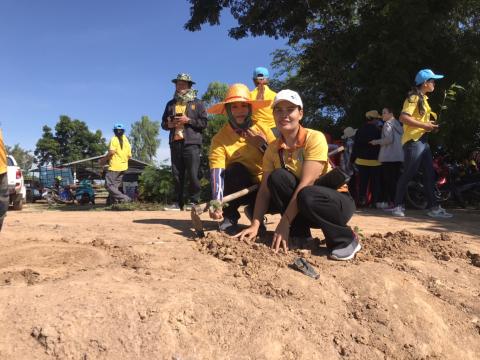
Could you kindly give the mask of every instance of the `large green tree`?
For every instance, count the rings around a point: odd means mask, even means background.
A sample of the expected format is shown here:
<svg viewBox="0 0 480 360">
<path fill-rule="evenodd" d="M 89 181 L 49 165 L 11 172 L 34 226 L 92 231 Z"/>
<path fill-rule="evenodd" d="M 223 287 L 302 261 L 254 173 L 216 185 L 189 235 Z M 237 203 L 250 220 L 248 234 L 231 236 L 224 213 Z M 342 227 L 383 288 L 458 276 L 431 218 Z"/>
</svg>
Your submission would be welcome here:
<svg viewBox="0 0 480 360">
<path fill-rule="evenodd" d="M 132 148 L 132 156 L 136 159 L 149 163 L 153 163 L 157 150 L 160 145 L 159 133 L 160 125 L 159 121 L 151 121 L 148 116 L 142 116 L 140 120 L 132 124 L 129 138 Z"/>
<path fill-rule="evenodd" d="M 7 153 L 13 156 L 15 159 L 19 167 L 23 170 L 29 170 L 31 167 L 35 159 L 31 151 L 23 149 L 20 145 L 21 144 L 16 143 L 13 147 L 7 145 L 6 148 Z"/>
<path fill-rule="evenodd" d="M 273 63 L 284 86 L 299 90 L 306 104 L 306 120 L 323 124 L 322 119 L 334 119 L 339 126 L 347 124 L 357 126 L 364 120 L 364 113 L 368 110 L 381 108 L 388 105 L 399 111 L 416 72 L 422 68 L 431 68 L 446 75 L 445 80 L 437 84 L 437 90 L 431 98 L 430 104 L 438 111 L 444 89 L 454 82 L 464 86 L 467 90 L 457 104 L 444 113 L 444 123 L 462 123 L 460 137 L 465 136 L 470 141 L 480 130 L 480 114 L 476 106 L 480 101 L 475 86 L 480 78 L 478 72 L 480 53 L 480 0 L 364 0 L 360 1 L 320 0 L 297 1 L 291 0 L 254 0 L 250 1 L 230 0 L 191 0 L 191 18 L 184 26 L 191 31 L 199 30 L 204 23 L 218 24 L 222 10 L 228 9 L 239 24 L 228 31 L 233 38 L 264 35 L 285 38 L 288 43 L 287 47 L 276 52 Z M 460 153 L 466 148 L 458 141 L 450 145 L 455 152 Z M 438 137 L 447 142 L 448 133 L 440 130 Z M 470 147 L 480 145 L 477 138 L 476 143 L 468 143 Z"/>
<path fill-rule="evenodd" d="M 86 123 L 80 120 L 73 120 L 63 114 L 55 126 L 55 135 L 48 126 L 44 126 L 42 136 L 37 142 L 34 154 L 41 165 L 49 163 L 60 164 L 100 155 L 106 152 L 107 146 L 100 130 L 93 132 L 90 131 Z"/>
</svg>

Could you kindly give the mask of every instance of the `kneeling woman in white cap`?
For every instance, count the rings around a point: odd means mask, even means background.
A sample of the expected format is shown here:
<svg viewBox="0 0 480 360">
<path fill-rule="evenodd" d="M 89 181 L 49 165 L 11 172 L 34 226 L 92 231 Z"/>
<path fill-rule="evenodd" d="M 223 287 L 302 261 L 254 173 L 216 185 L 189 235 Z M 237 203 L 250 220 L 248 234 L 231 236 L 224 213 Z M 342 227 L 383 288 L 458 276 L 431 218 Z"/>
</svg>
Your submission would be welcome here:
<svg viewBox="0 0 480 360">
<path fill-rule="evenodd" d="M 361 247 L 355 234 L 347 224 L 354 212 L 356 206 L 345 185 L 337 189 L 319 185 L 322 176 L 331 170 L 328 160 L 328 146 L 324 135 L 319 131 L 303 128 L 300 124 L 303 114 L 303 104 L 299 94 L 291 90 L 282 90 L 276 96 L 272 106 L 276 125 L 281 135 L 277 140 L 270 144 L 263 158 L 263 177 L 256 200 L 254 215 L 250 227 L 237 234 L 240 239 L 253 238 L 257 235 L 261 222 L 267 209 L 277 208 L 282 215 L 273 237 L 272 247 L 277 253 L 281 246 L 287 252 L 289 237 L 311 237 L 310 228 L 321 228 L 325 236 L 327 247 L 331 252 L 330 257 L 337 260 L 351 260 Z"/>
<path fill-rule="evenodd" d="M 262 159 L 268 144 L 276 139 L 270 129 L 259 123 L 253 125 L 251 116 L 253 111 L 263 107 L 267 107 L 271 104 L 271 100 L 251 100 L 249 88 L 243 84 L 234 84 L 229 87 L 224 101 L 214 105 L 207 110 L 211 114 L 225 114 L 229 122 L 223 126 L 213 138 L 211 144 L 209 158 L 211 173 L 212 196 L 213 200 L 221 201 L 224 195 L 230 194 L 260 182 L 262 175 Z M 220 225 L 220 230 L 232 235 L 237 232 L 237 223 L 240 216 L 237 208 L 241 205 L 248 205 L 246 212 L 247 216 L 252 217 L 255 193 L 230 202 L 224 209 L 211 209 L 210 217 L 217 220 L 224 219 Z"/>
</svg>

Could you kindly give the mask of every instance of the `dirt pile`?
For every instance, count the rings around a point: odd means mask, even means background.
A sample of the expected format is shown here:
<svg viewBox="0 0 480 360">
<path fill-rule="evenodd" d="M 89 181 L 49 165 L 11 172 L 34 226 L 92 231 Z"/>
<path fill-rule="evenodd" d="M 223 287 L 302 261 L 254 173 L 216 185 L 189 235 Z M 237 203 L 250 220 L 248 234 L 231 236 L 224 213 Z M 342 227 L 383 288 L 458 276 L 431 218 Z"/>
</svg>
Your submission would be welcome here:
<svg viewBox="0 0 480 360">
<path fill-rule="evenodd" d="M 477 359 L 480 352 L 480 270 L 477 266 L 480 247 L 475 237 L 467 238 L 452 231 L 414 231 L 416 225 L 409 220 L 358 216 L 353 219 L 362 224 L 365 234 L 362 240 L 363 249 L 352 262 L 336 262 L 328 259 L 322 232 L 314 231 L 317 238 L 302 244 L 291 243 L 289 254 L 274 254 L 270 248 L 271 232 L 257 243 L 242 242 L 211 231 L 206 238 L 192 242 L 189 213 L 141 212 L 76 212 L 15 213 L 9 217 L 0 242 L 0 359 L 99 359 L 339 359 Z M 290 267 L 296 257 L 303 257 L 316 268 L 321 277 L 315 280 Z M 408 230 L 378 233 L 380 229 L 404 228 Z"/>
</svg>

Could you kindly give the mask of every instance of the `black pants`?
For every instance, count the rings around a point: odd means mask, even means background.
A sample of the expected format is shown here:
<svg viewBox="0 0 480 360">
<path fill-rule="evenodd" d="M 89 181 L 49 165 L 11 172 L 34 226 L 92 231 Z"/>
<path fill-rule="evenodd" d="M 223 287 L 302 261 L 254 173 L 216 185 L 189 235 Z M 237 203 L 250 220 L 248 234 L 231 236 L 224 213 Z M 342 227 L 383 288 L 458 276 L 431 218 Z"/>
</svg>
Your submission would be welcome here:
<svg viewBox="0 0 480 360">
<path fill-rule="evenodd" d="M 354 237 L 352 229 L 347 224 L 355 210 L 355 204 L 349 193 L 341 193 L 333 189 L 321 186 L 314 185 L 303 188 L 299 193 L 297 197 L 297 203 L 299 212 L 291 224 L 290 236 L 305 236 L 305 234 L 310 234 L 310 228 L 318 228 L 323 231 L 328 249 L 343 248 L 350 244 Z M 281 210 L 280 212 L 283 214 L 299 182 L 295 176 L 286 170 L 282 169 L 277 169 L 271 173 L 268 182 L 272 200 Z"/>
<path fill-rule="evenodd" d="M 394 203 L 397 184 L 399 178 L 401 173 L 402 162 L 383 162 L 381 168 L 381 201 L 392 203 Z"/>
<path fill-rule="evenodd" d="M 1 231 L 6 214 L 8 209 L 9 203 L 8 181 L 7 176 L 7 172 L 0 174 L 0 231 Z"/>
<path fill-rule="evenodd" d="M 177 195 L 177 201 L 180 207 L 182 208 L 184 204 L 184 189 L 186 176 L 188 177 L 189 185 L 189 197 L 188 202 L 197 203 L 200 201 L 200 193 L 201 187 L 198 174 L 199 172 L 201 147 L 200 145 L 193 144 L 185 146 L 184 141 L 175 141 L 170 144 L 172 170 L 175 186 L 175 192 Z"/>
<path fill-rule="evenodd" d="M 246 167 L 240 163 L 232 163 L 227 166 L 224 173 L 224 196 L 228 195 L 256 184 L 252 181 L 252 176 Z M 253 208 L 257 192 L 253 192 L 241 198 L 228 202 L 228 206 L 223 209 L 223 213 L 224 217 L 237 222 L 240 217 L 240 214 L 237 209 L 242 205 L 249 205 Z"/>
<path fill-rule="evenodd" d="M 381 166 L 371 166 L 357 165 L 359 172 L 359 202 L 363 205 L 368 204 L 368 187 L 370 184 L 370 191 L 372 195 L 372 202 L 375 203 L 380 201 L 380 170 Z"/>
</svg>

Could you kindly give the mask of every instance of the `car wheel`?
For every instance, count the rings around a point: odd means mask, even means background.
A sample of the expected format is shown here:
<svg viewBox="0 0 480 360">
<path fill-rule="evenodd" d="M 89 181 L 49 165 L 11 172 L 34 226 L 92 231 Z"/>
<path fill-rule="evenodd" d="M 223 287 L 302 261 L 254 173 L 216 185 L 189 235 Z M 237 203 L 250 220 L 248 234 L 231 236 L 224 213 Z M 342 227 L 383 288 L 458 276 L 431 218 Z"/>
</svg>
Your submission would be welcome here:
<svg viewBox="0 0 480 360">
<path fill-rule="evenodd" d="M 22 210 L 23 206 L 23 199 L 21 194 L 18 194 L 14 200 L 13 205 L 13 209 L 16 210 Z"/>
</svg>

